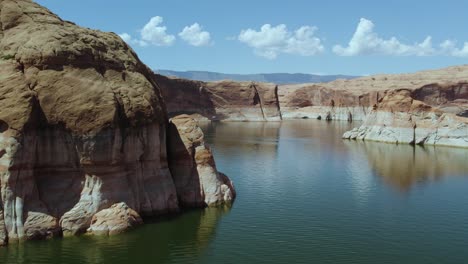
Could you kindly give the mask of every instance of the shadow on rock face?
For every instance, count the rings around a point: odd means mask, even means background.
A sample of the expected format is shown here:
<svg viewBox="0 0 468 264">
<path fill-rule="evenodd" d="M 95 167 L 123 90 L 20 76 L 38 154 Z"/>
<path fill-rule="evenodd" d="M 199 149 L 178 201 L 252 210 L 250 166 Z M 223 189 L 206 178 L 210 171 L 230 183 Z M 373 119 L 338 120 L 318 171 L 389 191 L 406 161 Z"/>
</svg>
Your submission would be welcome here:
<svg viewBox="0 0 468 264">
<path fill-rule="evenodd" d="M 200 184 L 200 175 L 196 169 L 196 165 L 193 158 L 194 154 L 194 148 L 187 149 L 185 146 L 181 136 L 175 124 L 170 123 L 168 129 L 168 142 L 167 147 L 169 167 L 176 187 L 179 202 L 182 207 L 195 207 L 204 206 L 204 198 L 203 200 Z"/>
<path fill-rule="evenodd" d="M 2 133 L 6 131 L 6 129 L 7 131 L 9 127 L 7 123 L 4 121 L 0 119 L 0 133 Z"/>
<path fill-rule="evenodd" d="M 176 187 L 179 203 L 184 207 L 197 207 L 212 206 L 224 204 L 231 204 L 235 197 L 235 191 L 232 183 L 227 176 L 217 171 L 213 155 L 209 147 L 205 145 L 203 132 L 194 119 L 187 115 L 181 115 L 171 119 L 168 130 L 168 143 L 167 147 L 169 166 Z"/>
</svg>

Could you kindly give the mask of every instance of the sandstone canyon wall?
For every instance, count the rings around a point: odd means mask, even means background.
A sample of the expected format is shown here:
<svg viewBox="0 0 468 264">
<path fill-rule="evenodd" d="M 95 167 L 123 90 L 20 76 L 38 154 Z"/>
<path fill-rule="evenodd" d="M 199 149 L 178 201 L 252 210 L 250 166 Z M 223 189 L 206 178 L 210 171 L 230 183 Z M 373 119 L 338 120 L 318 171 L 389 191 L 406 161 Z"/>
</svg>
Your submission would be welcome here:
<svg viewBox="0 0 468 264">
<path fill-rule="evenodd" d="M 467 124 L 468 110 L 468 66 L 457 66 L 438 70 L 425 71 L 409 74 L 387 75 L 378 75 L 348 80 L 338 80 L 327 83 L 284 85 L 257 83 L 244 83 L 231 81 L 211 82 L 202 82 L 156 76 L 156 82 L 160 83 L 168 108 L 169 114 L 185 113 L 211 120 L 238 121 L 274 121 L 292 119 L 309 119 L 363 121 L 363 125 L 345 134 L 343 138 L 382 141 L 396 143 L 428 144 L 466 147 L 468 138 Z M 187 103 L 182 107 L 175 103 L 182 100 Z"/>
<path fill-rule="evenodd" d="M 211 152 L 202 142 L 197 142 L 195 156 L 169 157 L 179 162 L 185 161 L 188 167 L 199 172 L 191 176 L 189 184 L 181 187 L 177 180 L 186 176 L 169 167 L 167 138 L 173 138 L 169 148 L 183 148 L 187 135 L 182 131 L 176 134 L 169 127 L 164 101 L 150 70 L 140 61 L 135 53 L 115 34 L 86 29 L 62 20 L 48 10 L 29 0 L 0 0 L 0 183 L 1 187 L 0 206 L 0 245 L 19 239 L 36 239 L 87 232 L 99 234 L 117 233 L 141 223 L 141 216 L 177 212 L 182 206 L 180 193 L 193 191 L 194 205 L 199 206 L 231 202 L 235 194 L 231 182 L 216 170 Z M 199 184 L 189 185 L 197 181 L 204 184 L 200 193 Z M 190 197 L 184 203 L 191 204 Z"/>
<path fill-rule="evenodd" d="M 231 81 L 205 82 L 166 77 L 161 75 L 155 75 L 156 82 L 160 85 L 163 96 L 167 103 L 168 112 L 170 116 L 182 113 L 187 114 L 194 114 L 198 118 L 216 121 L 277 121 L 281 120 L 281 114 L 278 101 L 278 86 L 270 83 L 239 82 Z"/>
</svg>

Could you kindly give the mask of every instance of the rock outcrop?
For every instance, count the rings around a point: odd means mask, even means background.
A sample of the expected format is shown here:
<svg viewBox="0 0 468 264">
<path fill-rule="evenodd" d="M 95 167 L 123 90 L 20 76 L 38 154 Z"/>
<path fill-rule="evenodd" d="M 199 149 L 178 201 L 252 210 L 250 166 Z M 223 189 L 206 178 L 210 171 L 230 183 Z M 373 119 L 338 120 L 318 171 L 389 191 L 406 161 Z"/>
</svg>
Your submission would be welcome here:
<svg viewBox="0 0 468 264">
<path fill-rule="evenodd" d="M 367 117 L 363 124 L 359 127 L 345 133 L 342 138 L 349 139 L 359 139 L 392 143 L 440 145 L 463 147 L 468 147 L 468 119 L 451 114 L 432 107 L 420 101 L 412 99 L 410 90 L 396 90 L 394 91 L 389 91 L 382 99 L 377 106 Z"/>
<path fill-rule="evenodd" d="M 138 58 L 134 51 L 115 34 L 81 28 L 70 22 L 64 21 L 46 9 L 29 0 L 0 0 L 0 182 L 1 186 L 0 213 L 0 244 L 19 239 L 40 239 L 54 236 L 79 234 L 87 231 L 93 223 L 91 230 L 108 230 L 109 234 L 121 229 L 101 228 L 102 223 L 114 217 L 133 216 L 133 212 L 145 216 L 180 211 L 176 185 L 168 165 L 167 148 L 167 138 L 168 120 L 164 102 L 152 73 Z M 132 211 L 121 209 L 122 202 Z M 222 201 L 209 202 L 230 202 L 224 196 Z M 226 188 L 221 185 L 209 188 Z"/>
<path fill-rule="evenodd" d="M 124 203 L 115 204 L 108 208 L 100 211 L 94 215 L 91 221 L 91 226 L 87 229 L 88 233 L 99 235 L 112 235 L 121 233 L 129 229 L 134 228 L 142 224 L 143 224 L 143 220 L 137 212 L 130 208 Z"/>
<path fill-rule="evenodd" d="M 210 148 L 204 144 L 204 134 L 194 119 L 187 115 L 182 115 L 174 117 L 170 121 L 171 125 L 169 139 L 169 163 L 173 176 L 178 196 L 180 203 L 189 207 L 204 205 L 210 206 L 232 201 L 235 197 L 235 193 L 232 182 L 223 174 L 218 172 Z"/>
</svg>

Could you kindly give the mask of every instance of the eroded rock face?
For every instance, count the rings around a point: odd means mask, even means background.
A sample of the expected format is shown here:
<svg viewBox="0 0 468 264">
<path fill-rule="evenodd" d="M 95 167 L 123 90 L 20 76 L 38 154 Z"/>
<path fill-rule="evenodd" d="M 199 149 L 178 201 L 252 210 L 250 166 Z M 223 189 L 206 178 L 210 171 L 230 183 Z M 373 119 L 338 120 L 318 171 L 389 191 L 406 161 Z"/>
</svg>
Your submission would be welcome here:
<svg viewBox="0 0 468 264">
<path fill-rule="evenodd" d="M 368 116 L 362 126 L 347 132 L 342 137 L 346 139 L 357 139 L 392 143 L 441 145 L 463 147 L 468 147 L 468 119 L 457 116 L 434 108 L 420 101 L 411 99 L 409 90 L 389 91 L 379 104 Z"/>
<path fill-rule="evenodd" d="M 212 120 L 217 121 L 221 120 L 226 121 L 277 121 L 281 120 L 281 113 L 277 96 L 278 86 L 274 84 L 268 83 L 239 82 L 231 81 L 208 82 L 194 81 L 155 75 L 156 82 L 161 86 L 163 96 L 167 102 L 168 112 L 170 116 L 182 114 L 189 114 L 198 119 Z"/>
<path fill-rule="evenodd" d="M 92 234 L 99 235 L 115 235 L 136 227 L 143 224 L 143 221 L 139 214 L 135 211 L 122 202 L 123 203 L 113 204 L 110 208 L 104 209 L 100 211 L 93 216 L 91 221 L 91 225 L 87 231 Z"/>
<path fill-rule="evenodd" d="M 300 85 L 289 85 L 281 86 L 279 90 L 279 99 L 283 119 L 301 119 L 308 118 L 315 119 L 348 121 L 359 120 L 363 120 L 372 109 L 372 106 L 377 103 L 381 95 L 379 92 L 371 92 L 355 94 L 346 90 L 335 89 L 325 86 L 327 84 L 302 84 Z"/>
<path fill-rule="evenodd" d="M 175 184 L 168 166 L 167 153 L 167 116 L 164 103 L 151 71 L 141 62 L 133 51 L 115 34 L 81 28 L 72 23 L 64 21 L 46 9 L 28 0 L 0 0 L 0 174 L 1 194 L 0 243 L 21 239 L 40 239 L 60 235 L 81 234 L 89 228 L 95 214 L 122 202 L 140 215 L 156 215 L 171 212 L 177 212 L 180 208 Z M 99 217 L 114 215 L 105 210 Z"/>
<path fill-rule="evenodd" d="M 164 97 L 169 104 L 169 114 L 176 115 L 183 113 L 192 115 L 197 118 L 213 120 L 238 121 L 268 121 L 292 119 L 303 119 L 342 120 L 347 121 L 364 120 L 380 102 L 387 92 L 405 89 L 412 91 L 407 94 L 408 98 L 415 99 L 444 112 L 464 117 L 468 116 L 468 66 L 457 66 L 438 70 L 424 71 L 410 74 L 388 75 L 378 75 L 348 80 L 337 80 L 327 83 L 283 85 L 278 86 L 274 84 L 237 82 L 233 81 L 207 82 L 193 81 L 156 75 L 157 82 L 161 84 Z M 183 105 L 178 105 L 178 101 L 184 101 Z"/>
<path fill-rule="evenodd" d="M 210 206 L 222 204 L 229 204 L 235 199 L 235 191 L 232 182 L 223 174 L 217 171 L 214 159 L 211 151 L 209 147 L 205 145 L 203 132 L 198 126 L 196 121 L 191 117 L 187 115 L 180 115 L 170 119 L 171 127 L 171 132 L 169 138 L 169 151 L 170 165 L 177 191 L 178 196 L 180 203 L 186 206 L 202 206 L 206 205 Z"/>
<path fill-rule="evenodd" d="M 364 125 L 345 134 L 344 138 L 372 140 L 388 142 L 465 146 L 465 139 L 468 135 L 466 131 L 466 117 L 468 117 L 468 65 L 408 74 L 392 75 L 378 75 L 348 80 L 338 80 L 327 83 L 283 85 L 246 83 L 229 81 L 217 82 L 201 82 L 167 78 L 162 76 L 157 77 L 163 85 L 163 95 L 172 106 L 169 110 L 176 114 L 186 113 L 200 119 L 235 121 L 263 121 L 297 119 L 308 119 L 354 121 L 364 121 Z M 182 107 L 177 107 L 174 103 L 176 99 L 188 102 Z M 170 86 L 171 83 L 182 84 Z"/>
</svg>

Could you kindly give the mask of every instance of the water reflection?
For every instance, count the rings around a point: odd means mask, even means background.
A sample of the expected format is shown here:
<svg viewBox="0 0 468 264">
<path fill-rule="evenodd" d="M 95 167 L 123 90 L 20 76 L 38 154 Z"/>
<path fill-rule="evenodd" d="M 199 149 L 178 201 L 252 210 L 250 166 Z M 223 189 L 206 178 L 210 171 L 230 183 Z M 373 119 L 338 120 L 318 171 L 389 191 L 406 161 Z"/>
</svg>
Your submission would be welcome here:
<svg viewBox="0 0 468 264">
<path fill-rule="evenodd" d="M 222 122 L 219 123 L 203 122 L 199 124 L 204 132 L 206 137 L 210 144 L 215 145 L 219 149 L 227 150 L 246 151 L 257 150 L 261 148 L 268 153 L 276 155 L 277 151 L 277 145 L 279 137 L 279 131 L 282 125 L 281 122 Z M 221 136 L 215 136 L 217 135 L 223 135 Z"/>
<path fill-rule="evenodd" d="M 175 261 L 184 263 L 199 257 L 209 245 L 216 233 L 217 226 L 221 217 L 229 211 L 228 207 L 208 208 L 204 210 L 196 210 L 188 212 L 174 218 L 159 220 L 153 223 L 149 220 L 145 220 L 147 224 L 136 230 L 120 235 L 109 237 L 94 237 L 88 236 L 59 239 L 48 241 L 31 241 L 18 244 L 12 244 L 5 248 L 0 248 L 0 263 L 88 263 L 92 264 L 99 263 L 167 263 Z"/>
<path fill-rule="evenodd" d="M 343 141 L 352 156 L 365 154 L 370 166 L 374 171 L 376 175 L 380 176 L 384 182 L 402 191 L 408 191 L 414 185 L 427 183 L 451 176 L 468 176 L 468 150 L 460 148 L 437 147 L 429 146 L 423 147 L 419 146 L 399 145 L 374 142 L 352 141 Z M 361 167 L 366 168 L 366 166 Z"/>
</svg>

